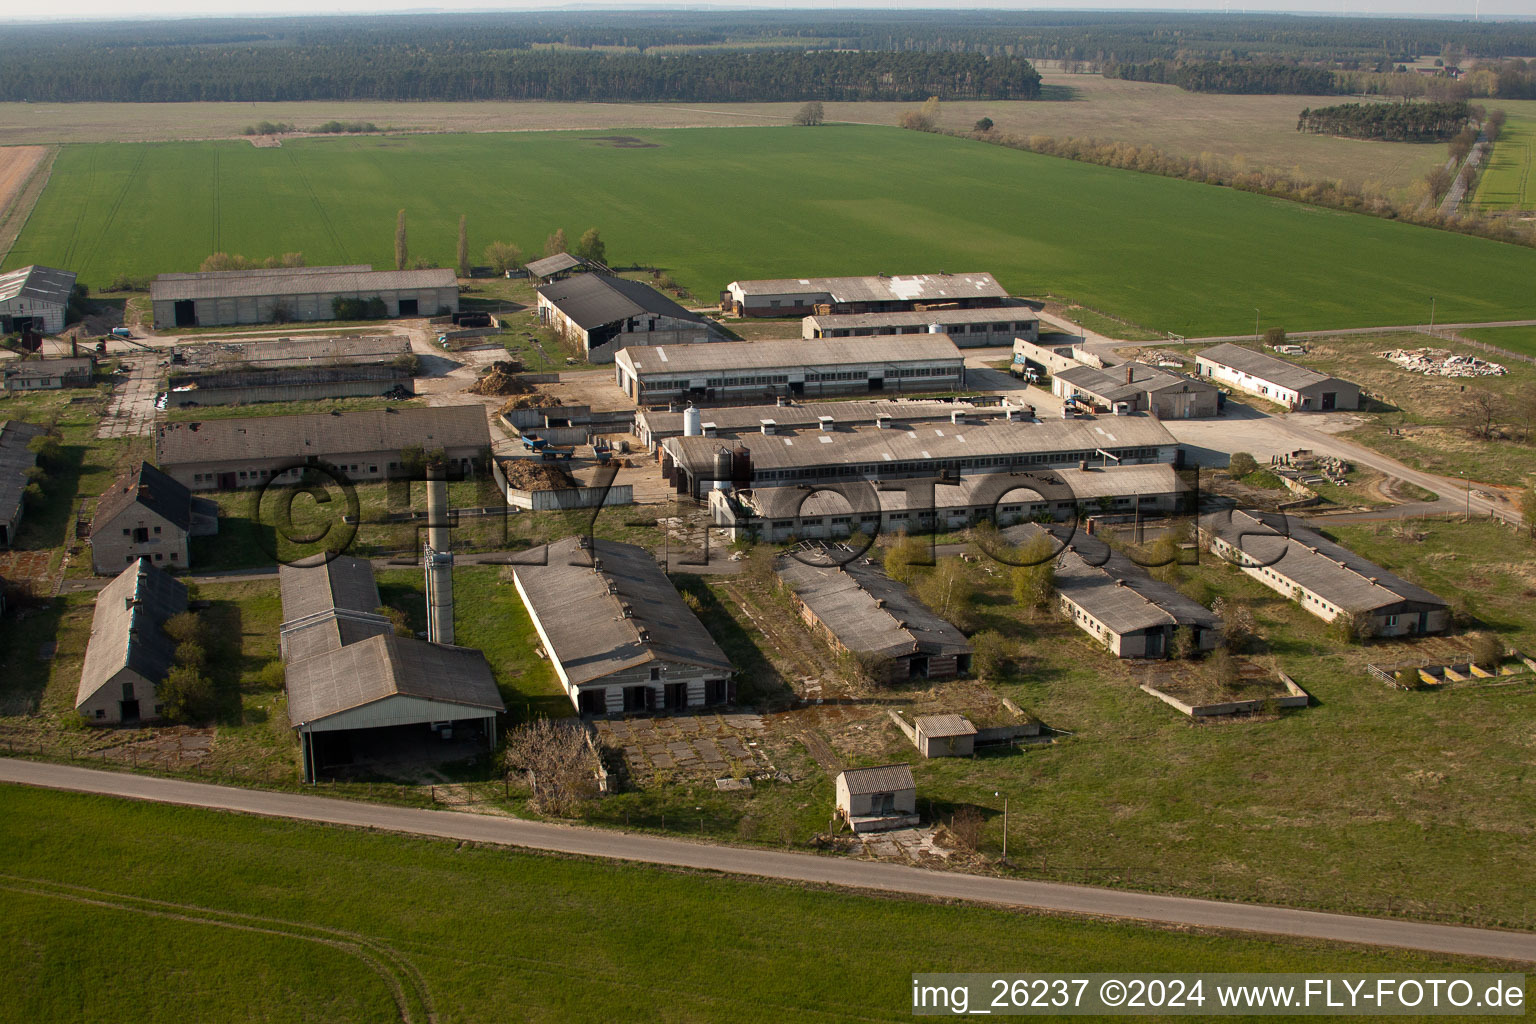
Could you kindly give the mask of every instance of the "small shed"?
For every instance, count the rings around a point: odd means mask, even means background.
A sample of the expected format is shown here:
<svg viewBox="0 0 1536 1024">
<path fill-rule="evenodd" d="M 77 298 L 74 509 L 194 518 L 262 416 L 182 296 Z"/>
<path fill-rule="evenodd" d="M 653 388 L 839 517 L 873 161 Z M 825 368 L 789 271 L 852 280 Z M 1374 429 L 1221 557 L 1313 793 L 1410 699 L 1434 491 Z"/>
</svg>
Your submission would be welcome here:
<svg viewBox="0 0 1536 1024">
<path fill-rule="evenodd" d="M 971 756 L 974 752 L 974 745 L 978 730 L 972 722 L 962 714 L 938 714 L 918 717 L 915 721 L 915 743 L 920 753 L 926 758 L 960 756 Z"/>
<path fill-rule="evenodd" d="M 910 764 L 900 763 L 873 767 L 847 769 L 838 775 L 836 781 L 837 816 L 847 822 L 855 833 L 886 830 L 916 826 L 920 822 L 916 810 L 916 792 Z"/>
</svg>

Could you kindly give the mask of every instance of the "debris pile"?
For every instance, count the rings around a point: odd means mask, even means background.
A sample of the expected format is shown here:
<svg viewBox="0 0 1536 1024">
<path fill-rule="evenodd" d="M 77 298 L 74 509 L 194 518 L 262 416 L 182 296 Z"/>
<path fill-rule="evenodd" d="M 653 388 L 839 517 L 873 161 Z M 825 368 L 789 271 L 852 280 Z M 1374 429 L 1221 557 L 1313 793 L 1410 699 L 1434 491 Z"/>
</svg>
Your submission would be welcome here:
<svg viewBox="0 0 1536 1024">
<path fill-rule="evenodd" d="M 510 486 L 519 490 L 543 490 L 576 487 L 574 480 L 564 471 L 549 463 L 544 462 L 536 458 L 516 458 L 503 460 L 500 464 Z"/>
<path fill-rule="evenodd" d="M 517 378 L 516 374 L 522 370 L 522 363 L 504 360 L 493 363 L 477 381 L 467 389 L 471 393 L 483 395 L 516 395 L 525 394 L 533 390 L 531 386 Z"/>
<path fill-rule="evenodd" d="M 557 397 L 546 394 L 529 388 L 526 392 L 518 392 L 498 409 L 498 414 L 505 414 L 511 411 L 521 409 L 555 407 L 561 405 L 561 400 Z"/>
<path fill-rule="evenodd" d="M 1468 377 L 1501 376 L 1508 372 L 1504 366 L 1472 356 L 1455 354 L 1443 349 L 1422 348 L 1414 350 L 1398 349 L 1378 354 L 1410 372 L 1449 377 Z"/>
</svg>

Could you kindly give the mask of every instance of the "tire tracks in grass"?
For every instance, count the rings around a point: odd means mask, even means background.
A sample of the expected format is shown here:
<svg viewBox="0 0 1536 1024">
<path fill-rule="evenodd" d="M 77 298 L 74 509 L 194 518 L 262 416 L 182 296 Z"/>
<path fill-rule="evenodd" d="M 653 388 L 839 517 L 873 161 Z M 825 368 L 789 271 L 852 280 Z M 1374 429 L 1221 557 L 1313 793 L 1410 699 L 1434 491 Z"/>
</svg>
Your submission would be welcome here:
<svg viewBox="0 0 1536 1024">
<path fill-rule="evenodd" d="M 212 214 L 210 248 L 210 254 L 220 252 L 220 144 L 215 143 L 212 148 L 212 181 L 211 190 Z"/>
<path fill-rule="evenodd" d="M 379 976 L 389 990 L 404 1024 L 437 1024 L 438 1014 L 429 988 L 416 964 L 389 944 L 361 933 L 269 917 L 130 895 L 44 879 L 0 874 L 0 890 L 56 899 L 170 919 L 311 942 L 337 949 L 358 959 Z"/>
<path fill-rule="evenodd" d="M 91 246 L 87 258 L 82 262 L 86 265 L 93 264 L 97 254 L 106 238 L 110 236 L 113 223 L 139 174 L 146 159 L 148 147 L 141 145 L 136 147 L 137 151 L 135 162 L 127 174 L 107 215 L 102 219 L 94 242 Z"/>
<path fill-rule="evenodd" d="M 76 204 L 76 214 L 70 229 L 68 239 L 63 248 L 63 257 L 61 261 L 65 266 L 74 266 L 73 254 L 81 226 L 85 217 L 89 201 L 85 200 Z M 99 148 L 93 147 L 90 151 L 90 158 L 87 171 L 88 180 L 94 182 L 97 171 L 98 159 L 100 152 Z"/>
<path fill-rule="evenodd" d="M 292 167 L 314 207 L 318 217 L 338 254 L 339 262 L 344 264 L 350 262 L 350 256 L 325 207 L 319 200 L 308 175 L 302 168 L 294 154 L 292 147 L 284 147 Z"/>
</svg>

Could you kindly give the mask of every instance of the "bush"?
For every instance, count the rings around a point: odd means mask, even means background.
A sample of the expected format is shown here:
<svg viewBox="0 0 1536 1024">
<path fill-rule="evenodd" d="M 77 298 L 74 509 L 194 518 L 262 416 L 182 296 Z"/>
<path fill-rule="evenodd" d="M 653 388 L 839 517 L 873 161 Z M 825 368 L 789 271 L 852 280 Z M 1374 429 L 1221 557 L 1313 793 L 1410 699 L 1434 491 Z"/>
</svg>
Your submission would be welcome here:
<svg viewBox="0 0 1536 1024">
<path fill-rule="evenodd" d="M 554 723 L 546 717 L 512 728 L 508 735 L 501 763 L 508 775 L 523 775 L 530 788 L 530 806 L 540 813 L 558 816 L 570 816 L 582 802 L 596 794 L 597 757 L 587 743 L 584 726 L 567 722 Z"/>
<path fill-rule="evenodd" d="M 212 682 L 195 667 L 188 665 L 177 665 L 172 668 L 165 679 L 158 687 L 157 694 L 166 718 L 174 722 L 187 723 L 206 721 L 212 718 L 217 708 L 217 698 Z"/>
<path fill-rule="evenodd" d="M 1283 328 L 1277 327 L 1271 327 L 1266 330 L 1264 334 L 1264 340 L 1265 344 L 1271 347 L 1276 347 L 1285 343 L 1287 336 L 1286 332 Z"/>
<path fill-rule="evenodd" d="M 958 846 L 965 850 L 973 852 L 977 850 L 980 842 L 983 820 L 981 813 L 973 806 L 962 806 L 953 813 L 948 827 Z"/>
<path fill-rule="evenodd" d="M 896 542 L 884 551 L 883 564 L 886 574 L 899 582 L 910 584 L 917 576 L 916 567 L 923 564 L 928 557 L 927 546 L 920 537 L 903 533 Z"/>
<path fill-rule="evenodd" d="M 824 108 L 820 100 L 804 103 L 797 112 L 793 119 L 794 124 L 804 126 L 816 126 L 824 123 Z"/>
<path fill-rule="evenodd" d="M 1231 479 L 1240 479 L 1256 471 L 1258 467 L 1257 462 L 1251 454 L 1244 452 L 1234 452 L 1230 457 L 1228 471 Z"/>
<path fill-rule="evenodd" d="M 1226 648 L 1216 648 L 1204 662 L 1204 671 L 1209 683 L 1226 690 L 1234 689 L 1241 679 L 1237 661 Z"/>
<path fill-rule="evenodd" d="M 199 669 L 205 666 L 207 658 L 206 651 L 201 644 L 193 642 L 184 642 L 177 645 L 174 655 L 176 664 Z"/>
<path fill-rule="evenodd" d="M 1486 670 L 1495 670 L 1503 660 L 1505 653 L 1504 644 L 1494 635 L 1485 633 L 1476 637 L 1472 641 L 1469 655 L 1471 662 Z"/>
<path fill-rule="evenodd" d="M 1345 644 L 1361 644 L 1375 636 L 1374 622 L 1369 612 L 1357 612 L 1352 614 L 1348 613 L 1339 613 L 1329 624 L 1329 630 L 1335 639 Z"/>
<path fill-rule="evenodd" d="M 1013 598 L 1021 607 L 1035 609 L 1046 609 L 1050 604 L 1054 594 L 1055 544 L 1050 536 L 1042 534 L 1032 539 L 1020 549 L 1021 560 L 1027 563 L 1013 568 L 1011 578 Z"/>
<path fill-rule="evenodd" d="M 977 679 L 987 682 L 997 682 L 1007 675 L 1013 664 L 1014 658 L 1014 650 L 1011 642 L 993 629 L 976 634 L 972 639 L 972 670 Z"/>
<path fill-rule="evenodd" d="M 190 643 L 202 643 L 204 633 L 201 620 L 195 612 L 187 611 L 168 618 L 162 625 L 162 631 L 179 644 Z"/>
</svg>

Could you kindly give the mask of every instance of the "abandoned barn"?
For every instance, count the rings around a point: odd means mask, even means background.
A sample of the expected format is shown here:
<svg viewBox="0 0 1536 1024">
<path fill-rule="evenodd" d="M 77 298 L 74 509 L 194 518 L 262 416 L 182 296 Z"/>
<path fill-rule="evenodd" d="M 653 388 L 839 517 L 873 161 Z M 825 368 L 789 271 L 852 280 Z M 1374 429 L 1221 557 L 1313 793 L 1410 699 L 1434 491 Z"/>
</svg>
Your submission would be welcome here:
<svg viewBox="0 0 1536 1024">
<path fill-rule="evenodd" d="M 720 296 L 722 312 L 746 317 L 778 317 L 839 314 L 856 314 L 915 311 L 921 306 L 946 306 L 958 309 L 1005 306 L 1011 297 L 989 273 L 942 274 L 752 280 L 731 282 Z"/>
<path fill-rule="evenodd" d="M 154 327 L 161 328 L 324 320 L 338 319 L 338 308 L 345 313 L 347 302 L 366 304 L 378 299 L 383 317 L 446 316 L 459 311 L 459 293 L 454 270 L 442 268 L 377 272 L 366 266 L 328 266 L 169 274 L 159 275 L 151 286 Z M 374 318 L 365 308 L 343 319 Z"/>
<path fill-rule="evenodd" d="M 369 561 L 346 556 L 312 556 L 295 562 L 280 564 L 278 569 L 283 615 L 279 636 L 281 657 L 286 661 L 296 661 L 374 636 L 393 632 L 393 624 L 380 610 L 382 603 Z"/>
<path fill-rule="evenodd" d="M 1342 616 L 1368 618 L 1372 636 L 1397 636 L 1443 632 L 1450 624 L 1450 610 L 1447 601 L 1312 531 L 1285 515 L 1235 509 L 1201 517 L 1200 535 L 1211 551 L 1326 622 Z"/>
<path fill-rule="evenodd" d="M 283 338 L 261 341 L 232 341 L 177 345 L 171 348 L 171 366 L 193 372 L 243 369 L 263 370 L 351 365 L 385 365 L 409 360 L 411 356 L 410 338 L 406 335 L 378 335 L 358 337 L 313 337 Z"/>
<path fill-rule="evenodd" d="M 708 490 L 885 481 L 916 476 L 937 476 L 957 480 L 974 474 L 995 477 L 999 495 L 1017 484 L 1005 485 L 1008 472 L 1017 471 L 1167 463 L 1177 465 L 1182 458 L 1179 444 L 1157 419 L 1140 414 L 1097 421 L 1078 419 L 1044 421 L 996 419 L 929 424 L 787 431 L 766 428 L 760 436 L 729 443 L 703 436 L 672 437 L 662 442 L 659 457 L 662 473 L 678 493 L 706 499 Z"/>
<path fill-rule="evenodd" d="M 856 833 L 896 829 L 916 826 L 920 820 L 916 810 L 916 787 L 909 764 L 893 764 L 881 766 L 846 769 L 838 775 L 835 784 L 836 814 Z"/>
<path fill-rule="evenodd" d="M 69 300 L 77 278 L 73 272 L 44 266 L 32 265 L 0 274 L 0 335 L 29 331 L 40 334 L 56 334 L 65 328 Z"/>
<path fill-rule="evenodd" d="M 94 361 L 88 357 L 68 357 L 62 358 L 17 360 L 6 364 L 3 371 L 3 386 L 6 391 L 54 390 L 70 387 L 88 387 L 93 383 Z"/>
<path fill-rule="evenodd" d="M 854 532 L 909 532 L 956 531 L 987 521 L 1002 527 L 1046 516 L 1062 521 L 1077 515 L 1103 514 L 1159 517 L 1192 508 L 1197 494 L 1167 463 L 1086 469 L 1070 468 L 1015 472 L 995 478 L 967 478 L 936 482 L 930 496 L 925 488 L 873 487 L 862 493 L 848 488 L 846 493 L 800 485 L 763 487 L 747 490 L 711 490 L 708 495 L 711 520 L 733 541 L 750 539 L 768 543 L 849 537 Z"/>
<path fill-rule="evenodd" d="M 567 277 L 577 270 L 589 268 L 609 273 L 608 268 L 589 260 L 563 251 L 556 254 L 526 263 L 523 268 L 528 277 L 538 280 L 542 284 L 547 284 Z"/>
<path fill-rule="evenodd" d="M 1260 351 L 1230 343 L 1223 343 L 1199 352 L 1196 357 L 1197 375 L 1270 400 L 1295 411 L 1353 410 L 1359 407 L 1361 388 L 1357 385 Z"/>
<path fill-rule="evenodd" d="M 649 552 L 638 546 L 580 536 L 557 541 L 521 557 L 542 564 L 514 564 L 514 582 L 561 682 L 577 711 L 586 716 L 721 705 L 734 697 L 733 669 L 727 658 Z"/>
<path fill-rule="evenodd" d="M 817 565 L 791 555 L 780 557 L 774 565 L 778 580 L 789 592 L 801 617 L 812 630 L 820 632 L 836 650 L 852 654 L 875 683 L 886 684 L 913 678 L 944 679 L 970 673 L 972 647 L 961 631 L 918 600 L 906 586 L 860 558 L 845 565 Z"/>
<path fill-rule="evenodd" d="M 638 410 L 634 416 L 634 432 L 653 451 L 662 439 L 680 436 L 701 436 L 733 439 L 762 432 L 764 427 L 775 430 L 800 430 L 829 424 L 835 428 L 875 425 L 884 419 L 886 426 L 952 420 L 957 413 L 967 418 L 1022 416 L 1025 410 L 1001 404 L 980 406 L 972 401 L 926 401 L 919 399 L 798 403 L 782 398 L 776 405 L 716 407 L 705 412 L 696 408 L 680 408 L 681 403 L 671 403 L 667 410 Z"/>
<path fill-rule="evenodd" d="M 1017 337 L 1036 342 L 1039 336 L 1039 318 L 1030 306 L 1021 305 L 996 308 L 962 309 L 930 309 L 899 312 L 807 316 L 802 322 L 802 336 L 807 339 L 864 337 L 934 333 L 946 333 L 959 348 L 1011 345 Z"/>
<path fill-rule="evenodd" d="M 14 420 L 0 420 L 0 547 L 14 546 L 25 506 L 25 491 L 29 481 L 27 471 L 36 465 L 36 456 L 29 446 L 32 439 L 47 432 L 43 426 Z"/>
<path fill-rule="evenodd" d="M 947 336 L 931 334 L 890 339 L 753 341 L 665 347 L 625 347 L 615 356 L 617 385 L 640 407 L 682 399 L 698 403 L 771 404 L 781 396 L 793 397 L 851 394 L 950 391 L 965 387 L 965 359 Z"/>
<path fill-rule="evenodd" d="M 90 724 L 116 724 L 161 717 L 162 709 L 157 690 L 174 663 L 175 643 L 161 628 L 168 619 L 188 610 L 187 587 L 143 558 L 126 568 L 97 594 L 75 707 L 77 712 Z"/>
<path fill-rule="evenodd" d="M 141 462 L 137 468 L 119 477 L 99 499 L 90 527 L 92 566 L 97 575 L 118 574 L 124 566 L 142 558 L 165 569 L 184 569 L 190 566 L 190 537 L 216 535 L 218 528 L 218 506 L 210 500 L 194 497 L 188 488 L 147 462 Z"/>
<path fill-rule="evenodd" d="M 491 442 L 485 408 L 474 406 L 412 407 L 300 415 L 161 422 L 156 431 L 157 463 L 170 475 L 194 491 L 261 486 L 271 481 L 297 482 L 306 467 L 325 464 L 354 481 L 381 480 L 409 475 L 412 459 L 405 453 L 427 454 L 441 452 L 451 470 L 468 472 L 486 459 Z"/>
<path fill-rule="evenodd" d="M 1085 402 L 1102 411 L 1148 412 L 1161 419 L 1203 418 L 1217 415 L 1219 407 L 1218 389 L 1210 383 L 1172 370 L 1132 361 L 1105 369 L 1084 365 L 1061 370 L 1052 378 L 1052 392 L 1059 397 Z"/>
<path fill-rule="evenodd" d="M 540 321 L 556 330 L 565 339 L 579 345 L 589 363 L 612 362 L 617 351 L 626 346 L 685 345 L 709 341 L 712 327 L 703 316 L 693 313 L 644 283 L 597 273 L 586 273 L 542 286 L 537 290 Z"/>
</svg>

